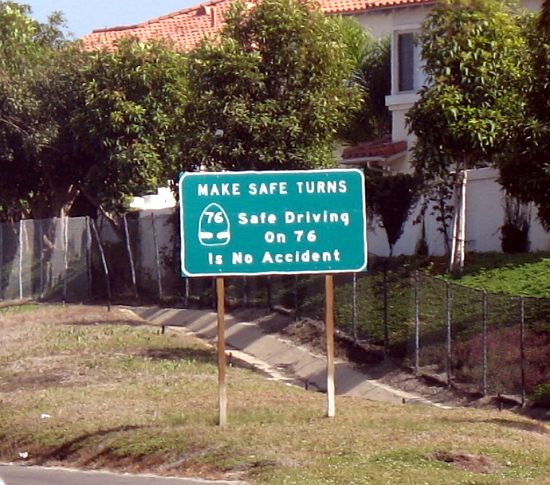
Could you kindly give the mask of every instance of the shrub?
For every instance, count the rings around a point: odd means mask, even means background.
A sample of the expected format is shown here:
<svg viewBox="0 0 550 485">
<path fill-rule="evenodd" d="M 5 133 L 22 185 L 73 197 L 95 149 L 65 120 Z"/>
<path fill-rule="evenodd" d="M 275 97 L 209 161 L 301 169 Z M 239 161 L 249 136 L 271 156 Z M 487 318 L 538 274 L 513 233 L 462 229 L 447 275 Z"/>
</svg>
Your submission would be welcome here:
<svg viewBox="0 0 550 485">
<path fill-rule="evenodd" d="M 511 223 L 506 223 L 501 227 L 502 243 L 502 250 L 506 253 L 521 253 L 528 252 L 530 247 L 529 238 L 529 224 L 525 222 L 519 227 Z"/>
<path fill-rule="evenodd" d="M 531 398 L 534 404 L 539 406 L 550 407 L 550 381 L 536 386 L 531 396 Z"/>
</svg>

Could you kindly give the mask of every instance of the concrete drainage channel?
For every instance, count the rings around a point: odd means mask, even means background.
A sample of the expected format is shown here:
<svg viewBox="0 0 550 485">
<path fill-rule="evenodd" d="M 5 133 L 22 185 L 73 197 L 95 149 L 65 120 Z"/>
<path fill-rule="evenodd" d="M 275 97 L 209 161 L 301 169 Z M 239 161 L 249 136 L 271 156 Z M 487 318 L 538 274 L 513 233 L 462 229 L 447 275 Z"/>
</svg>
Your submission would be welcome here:
<svg viewBox="0 0 550 485">
<path fill-rule="evenodd" d="M 230 354 L 228 362 L 235 359 L 254 367 L 269 377 L 293 385 L 297 385 L 310 389 L 326 392 L 326 360 L 324 356 L 313 354 L 309 349 L 284 339 L 277 335 L 264 333 L 254 321 L 239 321 L 229 314 L 226 318 L 226 345 Z M 429 405 L 449 409 L 451 407 L 430 401 L 423 397 L 393 388 L 368 377 L 348 362 L 337 361 L 335 379 L 337 395 L 352 396 L 396 404 L 405 402 Z M 217 317 L 216 312 L 205 310 L 146 307 L 124 307 L 155 325 L 167 327 L 173 330 L 186 332 L 210 343 L 215 344 L 217 332 Z"/>
</svg>

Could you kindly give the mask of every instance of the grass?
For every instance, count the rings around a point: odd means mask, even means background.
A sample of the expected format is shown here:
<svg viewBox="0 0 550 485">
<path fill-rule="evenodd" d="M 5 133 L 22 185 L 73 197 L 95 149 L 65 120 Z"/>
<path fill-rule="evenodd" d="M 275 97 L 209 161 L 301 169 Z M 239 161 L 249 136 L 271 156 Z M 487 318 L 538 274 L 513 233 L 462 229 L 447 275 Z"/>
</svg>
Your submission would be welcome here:
<svg viewBox="0 0 550 485">
<path fill-rule="evenodd" d="M 550 253 L 532 253 L 511 255 L 492 253 L 480 255 L 472 255 L 465 269 L 465 273 L 457 282 L 463 285 L 474 288 L 481 288 L 491 292 L 502 293 L 525 296 L 550 298 Z"/>
<path fill-rule="evenodd" d="M 510 484 L 525 483 L 550 484 L 550 427 L 510 413 L 470 409 L 445 410 L 423 406 L 393 405 L 352 398 L 337 399 L 337 418 L 324 418 L 325 396 L 266 380 L 252 371 L 235 367 L 228 368 L 229 426 L 223 430 L 216 426 L 217 375 L 215 351 L 195 339 L 178 334 L 161 335 L 157 329 L 143 324 L 127 313 L 116 311 L 109 313 L 95 308 L 45 306 L 22 312 L 3 311 L 0 316 L 0 460 L 13 461 L 26 450 L 32 463 L 72 465 L 89 468 L 105 467 L 129 471 L 147 471 L 170 475 L 196 475 L 211 478 L 238 478 L 265 484 L 459 484 Z M 481 457 L 490 464 L 484 472 L 475 465 L 473 458 Z M 436 456 L 456 457 L 454 463 Z"/>
</svg>

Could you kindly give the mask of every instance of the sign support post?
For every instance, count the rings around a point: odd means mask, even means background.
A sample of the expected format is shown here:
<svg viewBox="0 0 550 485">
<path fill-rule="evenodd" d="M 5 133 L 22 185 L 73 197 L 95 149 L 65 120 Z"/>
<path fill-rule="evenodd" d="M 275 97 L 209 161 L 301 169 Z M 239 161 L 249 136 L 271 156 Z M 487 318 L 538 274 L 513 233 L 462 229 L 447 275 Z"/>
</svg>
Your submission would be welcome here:
<svg viewBox="0 0 550 485">
<path fill-rule="evenodd" d="M 333 275 L 326 275 L 325 278 L 326 300 L 326 334 L 327 356 L 327 417 L 331 418 L 335 416 L 335 375 L 334 352 L 334 279 Z"/>
<path fill-rule="evenodd" d="M 227 425 L 227 406 L 226 383 L 226 367 L 225 344 L 225 309 L 224 300 L 225 298 L 224 277 L 216 277 L 217 308 L 217 339 L 218 361 L 218 388 L 219 426 L 223 428 Z"/>
</svg>

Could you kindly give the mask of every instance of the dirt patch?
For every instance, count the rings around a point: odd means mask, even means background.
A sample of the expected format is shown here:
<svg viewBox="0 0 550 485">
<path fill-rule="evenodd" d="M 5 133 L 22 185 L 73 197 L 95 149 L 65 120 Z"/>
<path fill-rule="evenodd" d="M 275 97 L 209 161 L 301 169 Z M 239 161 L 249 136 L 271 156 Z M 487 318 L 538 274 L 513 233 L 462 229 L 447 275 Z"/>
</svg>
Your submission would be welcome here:
<svg viewBox="0 0 550 485">
<path fill-rule="evenodd" d="M 438 451 L 430 455 L 429 454 L 429 459 L 448 463 L 457 468 L 468 472 L 489 474 L 492 473 L 497 473 L 503 470 L 505 468 L 493 459 L 482 455 L 478 455 L 443 451 Z"/>
</svg>

